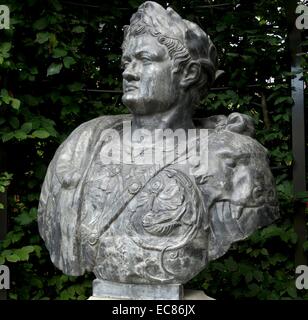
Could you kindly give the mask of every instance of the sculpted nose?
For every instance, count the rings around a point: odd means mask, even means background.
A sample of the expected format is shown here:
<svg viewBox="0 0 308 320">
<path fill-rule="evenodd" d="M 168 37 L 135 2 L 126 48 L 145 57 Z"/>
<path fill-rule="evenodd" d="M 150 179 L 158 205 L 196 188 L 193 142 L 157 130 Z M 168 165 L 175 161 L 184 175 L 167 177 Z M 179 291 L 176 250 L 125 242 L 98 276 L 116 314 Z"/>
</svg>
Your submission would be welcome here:
<svg viewBox="0 0 308 320">
<path fill-rule="evenodd" d="M 135 64 L 134 63 L 130 63 L 125 69 L 123 73 L 122 72 L 123 79 L 128 80 L 126 81 L 139 80 L 140 78 L 139 73 L 137 69 Z"/>
</svg>

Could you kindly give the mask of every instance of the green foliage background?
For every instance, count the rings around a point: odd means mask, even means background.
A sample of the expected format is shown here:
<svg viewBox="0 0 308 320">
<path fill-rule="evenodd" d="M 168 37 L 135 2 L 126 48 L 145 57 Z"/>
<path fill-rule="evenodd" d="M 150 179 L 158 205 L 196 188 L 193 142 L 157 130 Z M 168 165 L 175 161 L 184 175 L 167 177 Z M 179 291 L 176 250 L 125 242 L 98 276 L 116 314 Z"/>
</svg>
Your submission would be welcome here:
<svg viewBox="0 0 308 320">
<path fill-rule="evenodd" d="M 9 299 L 85 299 L 90 295 L 92 276 L 74 277 L 65 276 L 54 268 L 43 243 L 38 234 L 36 219 L 40 188 L 48 165 L 57 147 L 74 128 L 85 121 L 104 114 L 116 114 L 128 112 L 121 103 L 120 47 L 122 40 L 122 26 L 129 23 L 129 18 L 141 2 L 137 0 L 104 2 L 96 0 L 87 1 L 33 0 L 5 0 L 11 11 L 11 30 L 0 30 L 0 146 L 7 159 L 6 170 L 0 176 L 0 193 L 8 187 L 8 200 L 9 232 L 0 246 L 0 264 L 7 264 L 11 270 L 11 287 Z M 220 68 L 225 71 L 207 98 L 196 111 L 196 116 L 204 117 L 216 114 L 227 114 L 236 111 L 248 114 L 255 119 L 258 140 L 268 148 L 273 172 L 276 179 L 282 216 L 276 223 L 253 234 L 248 240 L 235 244 L 225 256 L 211 263 L 208 268 L 189 283 L 188 287 L 205 290 L 207 294 L 218 299 L 308 299 L 308 290 L 296 290 L 294 256 L 297 240 L 297 236 L 293 228 L 293 198 L 291 176 L 292 168 L 291 135 L 291 108 L 293 103 L 290 88 L 291 77 L 287 41 L 287 20 L 284 0 L 245 1 L 241 0 L 212 1 L 215 5 L 229 2 L 229 5 L 207 8 L 208 2 L 200 0 L 190 1 L 168 1 L 172 7 L 187 19 L 195 21 L 209 33 L 218 49 Z M 304 76 L 307 84 L 308 55 L 302 55 L 302 64 L 305 70 Z M 308 241 L 303 245 L 308 251 Z M 307 41 L 302 44 L 307 50 Z M 164 5 L 166 1 L 157 1 Z"/>
</svg>

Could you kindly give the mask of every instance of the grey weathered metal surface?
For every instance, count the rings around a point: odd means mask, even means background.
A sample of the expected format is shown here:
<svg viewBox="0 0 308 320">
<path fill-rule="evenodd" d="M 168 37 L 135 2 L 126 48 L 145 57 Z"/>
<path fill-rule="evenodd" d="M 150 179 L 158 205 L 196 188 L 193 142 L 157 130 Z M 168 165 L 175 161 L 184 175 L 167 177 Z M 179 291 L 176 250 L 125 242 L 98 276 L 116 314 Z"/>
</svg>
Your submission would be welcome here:
<svg viewBox="0 0 308 320">
<path fill-rule="evenodd" d="M 49 166 L 42 189 L 38 213 L 39 229 L 55 265 L 69 275 L 82 275 L 86 270 L 94 272 L 98 279 L 118 283 L 152 285 L 172 284 L 177 285 L 185 283 L 205 268 L 208 262 L 225 254 L 233 242 L 247 238 L 254 230 L 270 223 L 279 216 L 274 181 L 268 165 L 266 149 L 253 139 L 254 127 L 251 117 L 236 113 L 211 117 L 206 119 L 192 119 L 193 109 L 207 93 L 215 78 L 216 68 L 216 50 L 208 35 L 195 24 L 183 19 L 170 8 L 166 10 L 154 2 L 145 2 L 131 19 L 130 26 L 125 29 L 122 61 L 123 69 L 123 102 L 131 111 L 132 115 L 102 116 L 83 124 L 74 131 L 59 148 Z"/>
</svg>

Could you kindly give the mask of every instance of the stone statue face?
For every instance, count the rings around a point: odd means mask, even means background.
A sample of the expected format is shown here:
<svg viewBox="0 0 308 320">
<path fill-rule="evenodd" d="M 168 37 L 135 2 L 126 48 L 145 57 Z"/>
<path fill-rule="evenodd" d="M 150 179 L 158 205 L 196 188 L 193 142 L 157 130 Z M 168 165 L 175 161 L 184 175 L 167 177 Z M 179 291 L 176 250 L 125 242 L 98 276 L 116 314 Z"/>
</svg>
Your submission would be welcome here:
<svg viewBox="0 0 308 320">
<path fill-rule="evenodd" d="M 171 108 L 175 103 L 176 97 L 175 93 L 178 88 L 178 83 L 177 74 L 173 73 L 173 61 L 170 57 L 166 46 L 161 44 L 152 36 L 148 34 L 143 34 L 138 36 L 130 37 L 128 44 L 123 52 L 122 61 L 122 65 L 124 69 L 123 76 L 123 95 L 122 100 L 125 105 L 130 109 L 133 114 L 140 115 L 148 115 L 163 112 Z"/>
</svg>

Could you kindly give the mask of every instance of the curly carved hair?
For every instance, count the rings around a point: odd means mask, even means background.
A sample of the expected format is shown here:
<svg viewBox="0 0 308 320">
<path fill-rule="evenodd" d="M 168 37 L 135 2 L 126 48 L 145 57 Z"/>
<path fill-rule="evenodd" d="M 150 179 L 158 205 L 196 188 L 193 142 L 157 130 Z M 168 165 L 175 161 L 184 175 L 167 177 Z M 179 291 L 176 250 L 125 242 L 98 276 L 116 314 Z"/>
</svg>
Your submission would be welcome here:
<svg viewBox="0 0 308 320">
<path fill-rule="evenodd" d="M 195 105 L 205 96 L 212 85 L 215 79 L 217 64 L 217 51 L 209 36 L 195 23 L 182 19 L 173 9 L 169 8 L 165 9 L 155 2 L 147 1 L 139 7 L 138 11 L 133 15 L 130 21 L 130 25 L 124 27 L 124 40 L 121 49 L 125 49 L 130 38 L 143 34 L 149 34 L 156 38 L 159 43 L 167 47 L 170 57 L 173 59 L 176 72 L 181 72 L 190 61 L 196 61 L 200 66 L 201 70 L 199 78 L 192 90 L 194 91 Z"/>
</svg>

